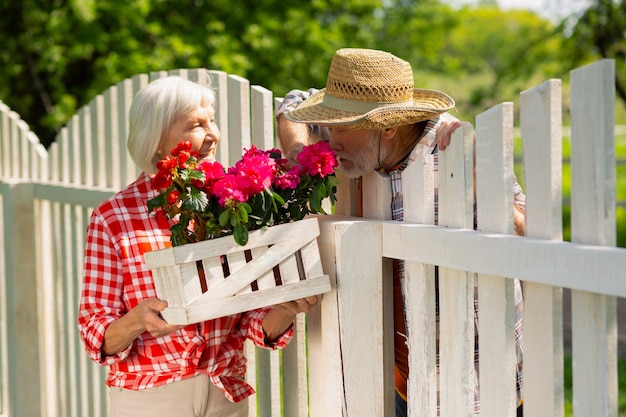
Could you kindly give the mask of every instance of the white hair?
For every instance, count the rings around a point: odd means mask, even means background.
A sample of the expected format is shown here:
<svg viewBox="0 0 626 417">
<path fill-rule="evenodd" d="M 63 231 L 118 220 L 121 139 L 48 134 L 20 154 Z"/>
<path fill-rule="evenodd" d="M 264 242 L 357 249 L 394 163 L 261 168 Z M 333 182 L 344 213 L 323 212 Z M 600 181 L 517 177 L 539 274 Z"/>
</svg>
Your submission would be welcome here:
<svg viewBox="0 0 626 417">
<path fill-rule="evenodd" d="M 207 86 L 176 76 L 170 76 L 153 81 L 139 91 L 134 98 L 129 111 L 129 130 L 127 144 L 128 151 L 136 165 L 145 173 L 151 174 L 156 172 L 155 164 L 160 159 L 159 151 L 170 127 L 176 119 L 192 111 L 199 105 L 215 107 L 215 93 Z"/>
</svg>

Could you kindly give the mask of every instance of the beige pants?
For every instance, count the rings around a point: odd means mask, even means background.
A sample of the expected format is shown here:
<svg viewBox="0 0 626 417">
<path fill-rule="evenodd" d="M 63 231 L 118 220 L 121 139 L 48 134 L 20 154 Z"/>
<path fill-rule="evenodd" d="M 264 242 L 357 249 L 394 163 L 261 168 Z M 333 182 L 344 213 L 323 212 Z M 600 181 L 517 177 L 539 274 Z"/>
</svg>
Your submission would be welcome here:
<svg viewBox="0 0 626 417">
<path fill-rule="evenodd" d="M 158 387 L 139 391 L 110 387 L 109 392 L 109 417 L 248 417 L 248 400 L 237 403 L 230 402 L 221 390 L 211 383 L 209 377 L 205 375 L 200 375 L 192 378 Z"/>
</svg>

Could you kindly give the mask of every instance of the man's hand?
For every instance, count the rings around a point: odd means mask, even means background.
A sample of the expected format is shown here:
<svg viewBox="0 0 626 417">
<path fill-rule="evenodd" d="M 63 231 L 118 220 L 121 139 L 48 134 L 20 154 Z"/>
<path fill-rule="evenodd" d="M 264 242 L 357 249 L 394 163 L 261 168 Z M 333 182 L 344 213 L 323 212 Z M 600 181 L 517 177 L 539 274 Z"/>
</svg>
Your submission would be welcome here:
<svg viewBox="0 0 626 417">
<path fill-rule="evenodd" d="M 312 307 L 318 303 L 318 296 L 312 296 L 283 303 L 273 306 L 264 318 L 262 324 L 266 337 L 266 342 L 272 342 L 278 338 L 283 333 L 287 330 L 292 323 L 295 317 L 299 313 L 306 313 L 310 311 Z"/>
<path fill-rule="evenodd" d="M 460 127 L 464 125 L 472 125 L 468 122 L 465 122 L 456 120 L 458 121 L 447 122 L 443 122 L 438 128 L 436 132 L 436 141 L 438 149 L 444 151 L 450 143 L 452 134 Z"/>
</svg>

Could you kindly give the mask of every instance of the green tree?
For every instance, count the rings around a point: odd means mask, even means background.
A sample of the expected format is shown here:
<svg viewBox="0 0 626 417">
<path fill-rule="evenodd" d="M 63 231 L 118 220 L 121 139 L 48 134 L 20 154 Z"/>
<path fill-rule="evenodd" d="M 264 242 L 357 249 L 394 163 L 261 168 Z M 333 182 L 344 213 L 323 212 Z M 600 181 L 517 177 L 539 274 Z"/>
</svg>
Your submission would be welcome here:
<svg viewBox="0 0 626 417">
<path fill-rule="evenodd" d="M 80 107 L 109 86 L 137 73 L 185 67 L 206 67 L 240 75 L 279 94 L 286 93 L 286 86 L 320 86 L 325 78 L 328 64 L 334 50 L 345 45 L 372 46 L 377 19 L 376 11 L 383 7 L 379 0 L 327 0 L 280 2 L 269 0 L 244 0 L 236 3 L 226 0 L 196 0 L 192 2 L 177 0 L 84 0 L 39 2 L 34 0 L 15 2 L 4 0 L 0 9 L 0 31 L 5 34 L 5 44 L 0 54 L 0 98 L 21 115 L 47 145 L 53 140 L 56 132 Z"/>
<path fill-rule="evenodd" d="M 616 65 L 616 78 L 615 82 L 617 95 L 626 105 L 626 0 L 596 0 L 575 22 L 569 38 L 571 47 L 566 57 L 573 67 L 581 64 L 588 60 L 591 52 L 603 58 L 615 59 Z M 567 28 L 571 23 L 572 18 L 563 20 L 562 27 Z"/>
</svg>

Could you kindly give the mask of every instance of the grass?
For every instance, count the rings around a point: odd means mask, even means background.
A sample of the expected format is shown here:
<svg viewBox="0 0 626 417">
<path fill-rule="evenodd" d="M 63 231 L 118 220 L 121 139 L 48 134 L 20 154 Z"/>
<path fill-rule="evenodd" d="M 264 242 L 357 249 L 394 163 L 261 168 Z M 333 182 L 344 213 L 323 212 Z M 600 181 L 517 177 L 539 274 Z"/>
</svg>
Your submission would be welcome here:
<svg viewBox="0 0 626 417">
<path fill-rule="evenodd" d="M 572 391 L 572 361 L 571 356 L 566 355 L 564 359 L 564 398 L 565 402 L 564 407 L 565 411 L 564 416 L 569 417 L 573 416 Z M 618 417 L 626 417 L 626 359 L 618 359 Z"/>
</svg>

